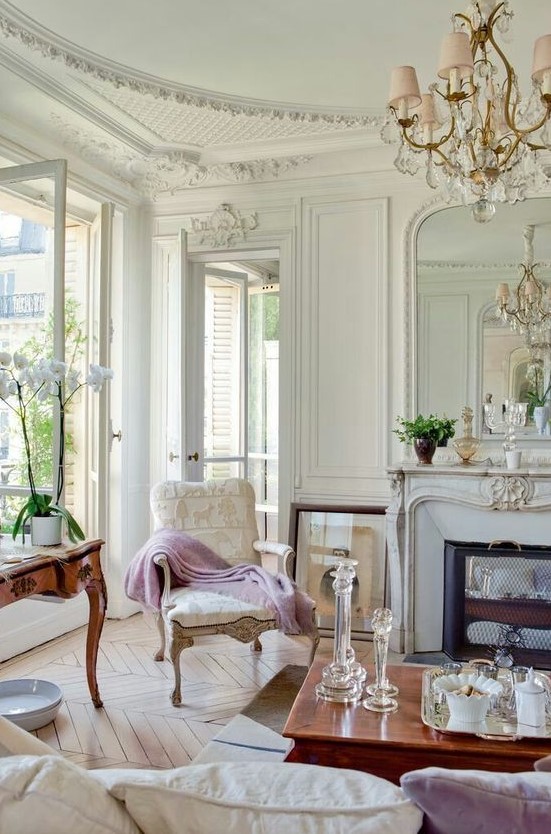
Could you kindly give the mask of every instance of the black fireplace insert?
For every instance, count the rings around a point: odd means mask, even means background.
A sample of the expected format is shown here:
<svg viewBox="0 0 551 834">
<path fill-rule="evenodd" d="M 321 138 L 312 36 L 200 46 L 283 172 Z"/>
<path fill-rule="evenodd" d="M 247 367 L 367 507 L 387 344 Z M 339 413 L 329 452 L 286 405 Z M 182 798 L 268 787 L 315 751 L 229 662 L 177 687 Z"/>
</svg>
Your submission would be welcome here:
<svg viewBox="0 0 551 834">
<path fill-rule="evenodd" d="M 444 593 L 443 650 L 455 660 L 468 660 L 477 657 L 536 667 L 542 669 L 551 669 L 551 546 L 523 545 L 511 542 L 494 542 L 490 543 L 446 541 L 444 549 Z"/>
</svg>

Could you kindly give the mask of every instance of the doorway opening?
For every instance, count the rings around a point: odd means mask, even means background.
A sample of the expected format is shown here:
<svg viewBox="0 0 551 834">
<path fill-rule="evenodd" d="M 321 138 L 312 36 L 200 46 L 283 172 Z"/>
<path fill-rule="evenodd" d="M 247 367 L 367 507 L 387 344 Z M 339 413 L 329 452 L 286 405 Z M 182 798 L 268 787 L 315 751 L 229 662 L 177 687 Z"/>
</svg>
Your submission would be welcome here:
<svg viewBox="0 0 551 834">
<path fill-rule="evenodd" d="M 204 274 L 204 363 L 203 478 L 243 477 L 250 481 L 255 491 L 258 529 L 261 537 L 278 540 L 279 450 L 279 341 L 280 337 L 279 264 L 278 259 L 251 259 L 206 264 Z"/>
</svg>

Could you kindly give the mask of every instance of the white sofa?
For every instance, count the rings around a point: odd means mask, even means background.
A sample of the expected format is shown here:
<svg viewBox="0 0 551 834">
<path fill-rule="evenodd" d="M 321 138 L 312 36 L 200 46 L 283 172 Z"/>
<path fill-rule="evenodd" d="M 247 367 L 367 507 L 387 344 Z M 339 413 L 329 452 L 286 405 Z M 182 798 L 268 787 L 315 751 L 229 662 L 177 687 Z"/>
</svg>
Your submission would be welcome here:
<svg viewBox="0 0 551 834">
<path fill-rule="evenodd" d="M 436 767 L 407 773 L 403 789 L 375 776 L 356 771 L 280 762 L 227 762 L 200 764 L 162 771 L 112 769 L 86 771 L 0 717 L 0 819 L 1 834 L 198 834 L 332 834 L 414 834 L 421 830 L 430 834 L 457 834 L 482 830 L 487 834 L 514 834 L 547 832 L 551 821 L 551 773 L 487 774 L 480 771 L 447 771 Z M 408 797 L 414 785 L 419 807 Z M 484 828 L 479 826 L 483 814 Z"/>
</svg>

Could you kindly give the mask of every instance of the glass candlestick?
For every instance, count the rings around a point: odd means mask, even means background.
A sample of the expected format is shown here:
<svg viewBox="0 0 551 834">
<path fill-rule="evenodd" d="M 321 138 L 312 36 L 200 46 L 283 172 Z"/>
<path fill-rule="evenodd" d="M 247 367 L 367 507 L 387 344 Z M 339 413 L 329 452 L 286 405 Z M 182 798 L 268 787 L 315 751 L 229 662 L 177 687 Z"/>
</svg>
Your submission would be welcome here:
<svg viewBox="0 0 551 834">
<path fill-rule="evenodd" d="M 324 667 L 322 674 L 322 680 L 315 688 L 316 695 L 324 700 L 343 703 L 355 702 L 360 699 L 362 691 L 362 682 L 354 671 L 358 672 L 353 666 L 354 660 L 350 645 L 351 625 L 351 596 L 357 561 L 340 557 L 335 571 L 330 574 L 334 577 L 333 588 L 335 592 L 335 629 L 333 662 Z"/>
<path fill-rule="evenodd" d="M 375 671 L 376 677 L 374 686 L 368 688 L 374 692 L 362 701 L 362 706 L 371 711 L 386 713 L 395 711 L 398 707 L 398 703 L 389 693 L 385 687 L 385 683 L 389 686 L 386 676 L 386 670 L 389 636 L 392 626 L 392 612 L 386 608 L 375 609 L 372 619 L 372 624 L 374 632 L 374 639 Z"/>
</svg>

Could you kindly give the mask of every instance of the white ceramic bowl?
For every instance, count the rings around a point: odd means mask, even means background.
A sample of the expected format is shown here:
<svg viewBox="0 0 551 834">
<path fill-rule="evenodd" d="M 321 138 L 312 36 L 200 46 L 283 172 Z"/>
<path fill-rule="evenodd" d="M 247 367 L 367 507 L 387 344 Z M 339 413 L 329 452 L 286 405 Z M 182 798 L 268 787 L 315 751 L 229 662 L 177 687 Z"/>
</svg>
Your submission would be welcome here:
<svg viewBox="0 0 551 834">
<path fill-rule="evenodd" d="M 54 720 L 61 705 L 63 698 L 62 690 L 55 684 L 47 681 L 36 679 L 18 679 L 12 680 L 0 681 L 0 714 L 25 730 L 34 730 L 42 727 Z"/>
<path fill-rule="evenodd" d="M 488 711 L 490 704 L 490 698 L 489 694 L 477 695 L 458 694 L 453 692 L 449 692 L 445 695 L 448 706 L 451 720 L 465 724 L 476 724 L 483 721 Z"/>
<path fill-rule="evenodd" d="M 465 685 L 471 684 L 478 691 L 488 695 L 495 700 L 503 691 L 503 686 L 501 682 L 479 675 L 475 672 L 469 673 L 463 672 L 458 675 L 454 674 L 441 676 L 434 679 L 433 684 L 433 690 L 442 692 L 449 693 L 459 689 Z"/>
</svg>

